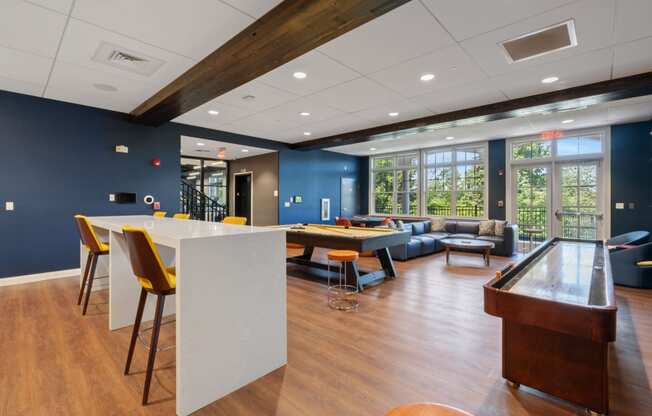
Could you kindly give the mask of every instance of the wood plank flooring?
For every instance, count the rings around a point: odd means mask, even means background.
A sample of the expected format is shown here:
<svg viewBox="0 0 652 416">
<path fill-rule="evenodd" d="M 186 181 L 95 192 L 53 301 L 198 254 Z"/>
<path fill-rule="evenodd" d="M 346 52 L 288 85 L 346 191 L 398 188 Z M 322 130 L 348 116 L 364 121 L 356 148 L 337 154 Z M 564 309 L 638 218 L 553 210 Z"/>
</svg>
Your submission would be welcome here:
<svg viewBox="0 0 652 416">
<path fill-rule="evenodd" d="M 500 320 L 483 313 L 482 285 L 510 260 L 493 256 L 490 269 L 482 267 L 482 256 L 453 253 L 448 268 L 442 254 L 396 263 L 401 277 L 368 289 L 360 297 L 360 311 L 352 313 L 333 311 L 326 306 L 325 285 L 320 281 L 306 279 L 310 272 L 296 265 L 288 269 L 288 365 L 198 411 L 196 415 L 311 415 L 380 416 L 398 404 L 417 401 L 434 401 L 456 406 L 477 415 L 582 415 L 584 410 L 528 388 L 510 389 L 500 376 Z M 173 415 L 175 406 L 174 350 L 159 353 L 150 396 L 151 404 L 143 408 L 140 404 L 147 355 L 140 344 L 136 348 L 132 375 L 122 376 L 130 329 L 108 332 L 106 291 L 93 293 L 87 317 L 82 317 L 75 303 L 79 281 L 72 278 L 0 288 L 0 415 Z M 617 288 L 619 312 L 617 341 L 613 347 L 610 365 L 612 415 L 651 415 L 652 407 L 652 291 Z M 174 323 L 163 327 L 161 346 L 174 343 Z M 361 259 L 366 266 L 375 264 L 376 259 Z"/>
</svg>

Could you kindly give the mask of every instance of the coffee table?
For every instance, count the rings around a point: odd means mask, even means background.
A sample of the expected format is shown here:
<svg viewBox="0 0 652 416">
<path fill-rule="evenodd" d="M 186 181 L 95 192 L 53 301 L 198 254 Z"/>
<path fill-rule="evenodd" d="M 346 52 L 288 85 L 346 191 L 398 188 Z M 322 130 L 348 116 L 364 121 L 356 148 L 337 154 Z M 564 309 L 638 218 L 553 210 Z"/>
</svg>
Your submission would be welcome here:
<svg viewBox="0 0 652 416">
<path fill-rule="evenodd" d="M 465 251 L 481 253 L 483 257 L 486 266 L 490 266 L 490 250 L 495 247 L 495 243 L 488 241 L 460 238 L 448 238 L 440 240 L 446 249 L 446 265 L 450 264 L 450 255 L 451 249 L 460 249 Z"/>
</svg>

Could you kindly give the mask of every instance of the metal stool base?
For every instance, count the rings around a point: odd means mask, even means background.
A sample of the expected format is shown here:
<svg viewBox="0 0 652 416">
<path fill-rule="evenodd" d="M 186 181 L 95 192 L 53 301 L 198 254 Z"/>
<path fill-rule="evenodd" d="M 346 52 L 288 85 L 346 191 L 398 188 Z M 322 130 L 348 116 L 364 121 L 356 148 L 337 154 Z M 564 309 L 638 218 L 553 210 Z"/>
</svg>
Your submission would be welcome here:
<svg viewBox="0 0 652 416">
<path fill-rule="evenodd" d="M 335 285 L 328 288 L 328 305 L 333 309 L 344 311 L 354 310 L 358 308 L 359 304 L 357 297 L 358 292 L 356 286 L 346 285 Z"/>
</svg>

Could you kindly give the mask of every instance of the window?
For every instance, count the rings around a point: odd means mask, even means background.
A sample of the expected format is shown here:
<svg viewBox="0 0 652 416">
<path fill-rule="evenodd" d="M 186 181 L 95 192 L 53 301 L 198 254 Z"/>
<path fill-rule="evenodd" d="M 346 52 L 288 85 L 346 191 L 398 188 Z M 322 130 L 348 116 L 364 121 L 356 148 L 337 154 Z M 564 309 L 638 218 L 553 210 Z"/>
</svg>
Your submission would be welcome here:
<svg viewBox="0 0 652 416">
<path fill-rule="evenodd" d="M 543 159 L 551 157 L 552 153 L 551 141 L 537 140 L 533 140 L 531 141 L 516 143 L 512 143 L 511 148 L 512 160 L 528 160 Z"/>
<path fill-rule="evenodd" d="M 485 174 L 484 147 L 479 147 L 467 148 L 438 149 L 425 152 L 424 180 L 426 184 L 425 195 L 425 215 L 468 217 L 485 217 Z"/>
<path fill-rule="evenodd" d="M 418 197 L 419 193 L 418 180 L 418 157 L 415 153 L 373 158 L 372 170 L 373 182 L 372 199 L 374 212 L 382 214 L 418 215 Z"/>
<path fill-rule="evenodd" d="M 590 135 L 588 136 L 579 136 L 562 138 L 557 140 L 557 155 L 562 156 L 597 154 L 602 153 L 602 143 L 600 135 Z"/>
</svg>

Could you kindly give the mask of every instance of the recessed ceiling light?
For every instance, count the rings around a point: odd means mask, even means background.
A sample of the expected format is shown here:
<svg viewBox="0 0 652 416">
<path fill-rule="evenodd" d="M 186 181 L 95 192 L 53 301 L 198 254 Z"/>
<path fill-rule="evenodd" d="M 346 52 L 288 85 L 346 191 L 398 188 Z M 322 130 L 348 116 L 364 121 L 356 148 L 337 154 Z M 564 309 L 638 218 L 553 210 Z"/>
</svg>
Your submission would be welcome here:
<svg viewBox="0 0 652 416">
<path fill-rule="evenodd" d="M 387 114 L 391 117 L 395 117 L 399 115 L 399 113 L 397 112 L 391 112 Z"/>
<path fill-rule="evenodd" d="M 210 110 L 207 112 L 211 115 L 218 115 L 219 113 L 219 111 L 215 110 Z"/>
<path fill-rule="evenodd" d="M 309 116 L 312 115 L 308 112 L 301 112 L 300 115 L 303 116 Z"/>
<path fill-rule="evenodd" d="M 373 151 L 378 150 L 374 147 L 373 147 L 368 150 Z"/>
<path fill-rule="evenodd" d="M 300 72 L 294 72 L 293 76 L 297 79 L 303 79 L 307 77 L 307 74 L 299 71 Z"/>
<path fill-rule="evenodd" d="M 435 77 L 435 75 L 431 73 L 429 73 L 422 75 L 420 78 L 421 81 L 427 82 L 433 80 Z"/>
<path fill-rule="evenodd" d="M 452 140 L 455 138 L 452 136 L 448 136 L 444 138 L 447 140 Z"/>
<path fill-rule="evenodd" d="M 199 146 L 204 146 L 205 144 L 201 142 L 197 142 L 196 145 Z"/>
<path fill-rule="evenodd" d="M 542 83 L 547 84 L 553 83 L 559 80 L 559 78 L 555 76 L 550 76 L 552 77 L 547 77 L 541 80 Z"/>
<path fill-rule="evenodd" d="M 251 101 L 255 99 L 255 96 L 251 95 L 246 95 L 241 98 L 246 101 Z"/>
<path fill-rule="evenodd" d="M 246 153 L 250 151 L 247 149 L 241 149 L 241 152 Z"/>
<path fill-rule="evenodd" d="M 306 136 L 310 136 L 311 134 L 311 132 L 304 132 L 303 135 Z"/>
<path fill-rule="evenodd" d="M 112 85 L 100 83 L 96 83 L 92 85 L 97 89 L 106 92 L 114 92 L 118 91 L 118 88 Z"/>
<path fill-rule="evenodd" d="M 563 120 L 562 123 L 563 124 L 568 124 L 574 122 L 574 120 L 572 119 L 565 119 L 567 120 Z"/>
</svg>

